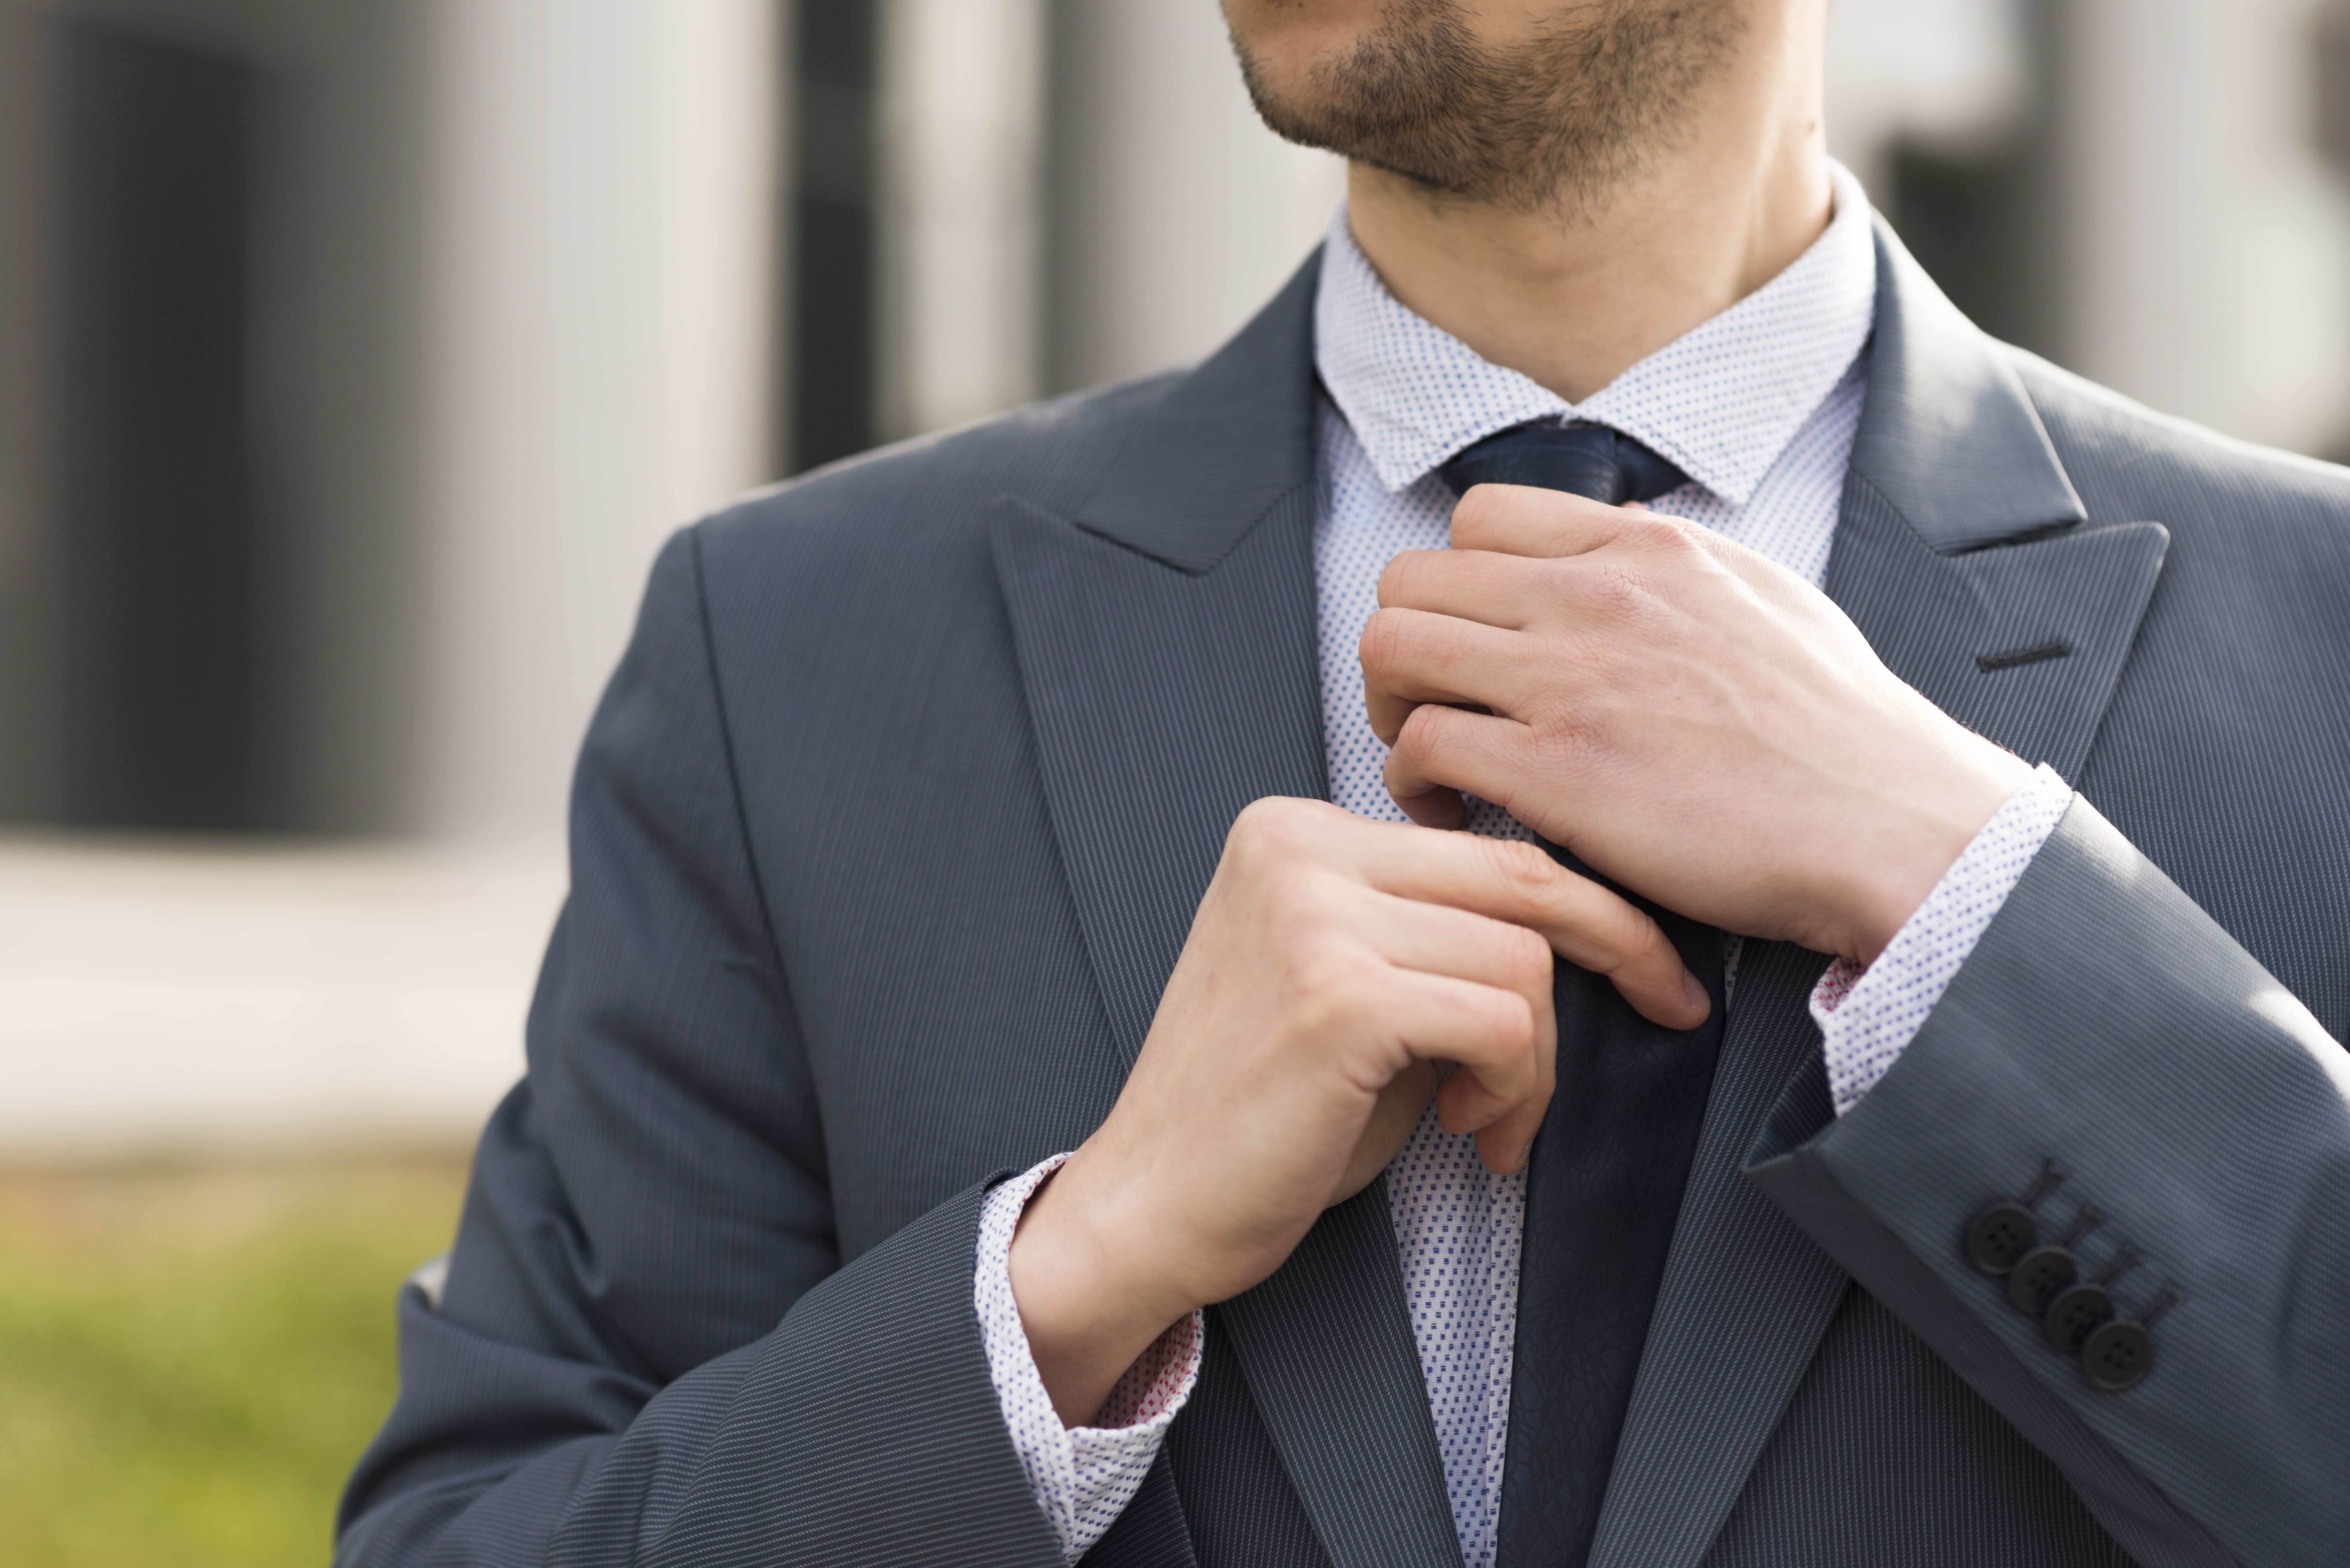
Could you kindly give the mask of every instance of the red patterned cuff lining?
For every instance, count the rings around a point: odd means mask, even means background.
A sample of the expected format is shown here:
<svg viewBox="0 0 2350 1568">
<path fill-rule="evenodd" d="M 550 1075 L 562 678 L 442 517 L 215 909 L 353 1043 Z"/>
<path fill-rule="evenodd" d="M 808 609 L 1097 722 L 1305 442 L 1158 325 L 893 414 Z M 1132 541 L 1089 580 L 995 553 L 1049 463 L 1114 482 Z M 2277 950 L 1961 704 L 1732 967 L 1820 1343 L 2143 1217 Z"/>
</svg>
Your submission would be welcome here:
<svg viewBox="0 0 2350 1568">
<path fill-rule="evenodd" d="M 1093 1424 L 1097 1428 L 1112 1429 L 1145 1424 L 1160 1417 L 1180 1402 L 1186 1392 L 1199 1352 L 1199 1314 L 1188 1314 L 1159 1337 L 1125 1373 L 1111 1392 Z"/>
</svg>

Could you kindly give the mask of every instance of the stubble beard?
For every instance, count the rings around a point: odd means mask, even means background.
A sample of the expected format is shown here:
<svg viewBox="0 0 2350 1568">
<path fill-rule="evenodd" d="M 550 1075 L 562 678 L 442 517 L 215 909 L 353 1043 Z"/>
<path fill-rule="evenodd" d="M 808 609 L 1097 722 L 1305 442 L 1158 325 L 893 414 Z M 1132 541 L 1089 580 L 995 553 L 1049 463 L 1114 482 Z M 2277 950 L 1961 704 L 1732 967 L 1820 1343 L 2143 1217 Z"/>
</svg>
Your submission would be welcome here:
<svg viewBox="0 0 2350 1568">
<path fill-rule="evenodd" d="M 1313 67 L 1304 90 L 1285 97 L 1274 91 L 1242 38 L 1234 37 L 1245 84 L 1261 118 L 1279 136 L 1396 172 L 1435 192 L 1526 212 L 1587 216 L 1684 143 L 1692 101 L 1734 49 L 1743 26 L 1734 0 L 1589 0 L 1563 5 L 1532 41 L 1505 50 L 1486 47 L 1471 33 L 1455 0 L 1390 0 L 1387 17 L 1347 55 Z"/>
</svg>

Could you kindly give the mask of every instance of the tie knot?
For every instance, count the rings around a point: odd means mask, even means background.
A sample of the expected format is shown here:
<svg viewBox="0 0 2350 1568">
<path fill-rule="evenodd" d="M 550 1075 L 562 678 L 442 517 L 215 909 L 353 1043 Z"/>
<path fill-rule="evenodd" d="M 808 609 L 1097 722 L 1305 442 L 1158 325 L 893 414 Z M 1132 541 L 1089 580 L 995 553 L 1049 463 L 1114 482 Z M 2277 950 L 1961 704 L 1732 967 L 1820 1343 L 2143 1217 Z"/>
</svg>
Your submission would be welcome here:
<svg viewBox="0 0 2350 1568">
<path fill-rule="evenodd" d="M 1640 442 L 1608 427 L 1593 423 L 1559 424 L 1540 421 L 1513 427 L 1469 446 L 1442 466 L 1442 473 L 1457 493 L 1487 483 L 1533 486 L 1567 492 L 1613 505 L 1651 500 L 1688 483 L 1688 476 L 1671 462 Z"/>
</svg>

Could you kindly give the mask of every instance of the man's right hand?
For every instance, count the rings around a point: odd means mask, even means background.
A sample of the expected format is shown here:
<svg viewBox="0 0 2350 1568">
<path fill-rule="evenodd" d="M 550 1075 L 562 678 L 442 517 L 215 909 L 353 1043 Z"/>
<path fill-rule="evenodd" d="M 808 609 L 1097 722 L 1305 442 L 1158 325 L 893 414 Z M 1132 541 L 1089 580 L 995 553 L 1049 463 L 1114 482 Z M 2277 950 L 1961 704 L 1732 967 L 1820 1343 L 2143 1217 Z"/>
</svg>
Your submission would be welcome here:
<svg viewBox="0 0 2350 1568">
<path fill-rule="evenodd" d="M 1325 1209 L 1358 1192 L 1397 1155 L 1433 1094 L 1446 1128 L 1476 1135 L 1481 1158 L 1498 1172 L 1522 1168 L 1555 1082 L 1551 954 L 1608 976 L 1634 1008 L 1667 1027 L 1695 1027 L 1711 1004 L 1656 923 L 1616 893 L 1561 867 L 1534 845 L 1365 820 L 1323 802 L 1266 798 L 1238 817 L 1132 1074 L 1109 1116 L 1030 1203 L 1011 1249 L 1011 1282 L 1033 1355 L 1065 1425 L 1089 1423 L 1123 1371 L 1169 1326 L 1196 1307 L 1236 1295 L 1275 1271 Z"/>
</svg>

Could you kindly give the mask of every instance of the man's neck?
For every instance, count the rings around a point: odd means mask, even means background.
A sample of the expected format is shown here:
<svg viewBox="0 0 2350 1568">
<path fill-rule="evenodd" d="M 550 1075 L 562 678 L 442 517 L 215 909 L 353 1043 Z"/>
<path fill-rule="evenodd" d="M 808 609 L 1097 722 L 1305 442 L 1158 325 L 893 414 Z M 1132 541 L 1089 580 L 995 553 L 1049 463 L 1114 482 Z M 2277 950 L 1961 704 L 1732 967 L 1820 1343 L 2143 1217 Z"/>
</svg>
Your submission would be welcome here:
<svg viewBox="0 0 2350 1568">
<path fill-rule="evenodd" d="M 1742 105 L 1731 93 L 1676 151 L 1657 159 L 1638 179 L 1584 207 L 1533 213 L 1449 196 L 1399 175 L 1357 162 L 1349 169 L 1349 221 L 1356 241 L 1398 300 L 1492 362 L 1516 370 L 1571 402 L 1582 402 L 1632 366 L 1762 286 L 1796 259 L 1825 228 L 1832 214 L 1832 191 L 1814 90 L 1788 107 Z"/>
</svg>

